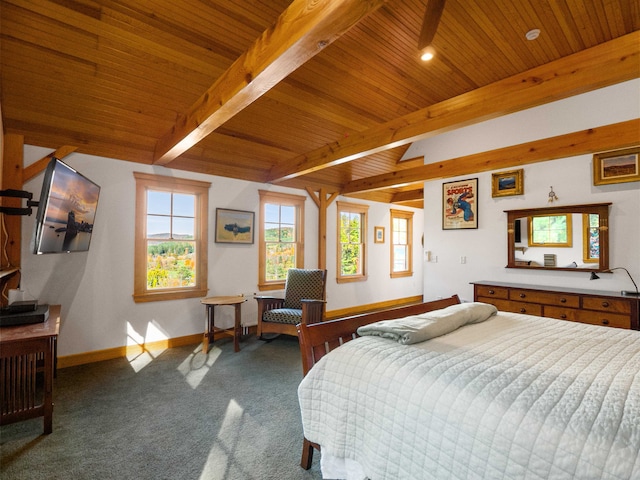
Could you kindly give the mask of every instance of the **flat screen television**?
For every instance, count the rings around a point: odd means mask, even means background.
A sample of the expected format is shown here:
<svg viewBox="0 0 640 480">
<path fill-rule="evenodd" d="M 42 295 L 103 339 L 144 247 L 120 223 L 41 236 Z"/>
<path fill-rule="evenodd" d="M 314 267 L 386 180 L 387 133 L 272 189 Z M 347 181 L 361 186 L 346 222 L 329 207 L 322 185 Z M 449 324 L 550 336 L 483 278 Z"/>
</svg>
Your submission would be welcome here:
<svg viewBox="0 0 640 480">
<path fill-rule="evenodd" d="M 58 159 L 53 156 L 46 169 L 37 212 L 33 238 L 33 253 L 37 254 L 88 251 L 91 240 L 100 189 L 98 185 Z"/>
</svg>

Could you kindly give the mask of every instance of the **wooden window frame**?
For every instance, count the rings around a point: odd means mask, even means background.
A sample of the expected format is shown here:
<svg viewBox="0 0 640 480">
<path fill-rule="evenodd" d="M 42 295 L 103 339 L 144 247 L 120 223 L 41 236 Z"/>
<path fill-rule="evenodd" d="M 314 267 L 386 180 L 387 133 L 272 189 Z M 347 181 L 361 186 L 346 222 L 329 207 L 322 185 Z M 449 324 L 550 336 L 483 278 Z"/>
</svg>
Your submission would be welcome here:
<svg viewBox="0 0 640 480">
<path fill-rule="evenodd" d="M 136 208 L 134 270 L 134 292 L 133 297 L 135 302 L 145 302 L 171 300 L 201 297 L 206 297 L 208 290 L 208 195 L 211 183 L 207 182 L 134 172 L 134 177 L 136 181 Z M 147 190 L 191 194 L 196 196 L 195 209 L 196 275 L 195 286 L 170 288 L 159 290 L 147 290 L 147 247 L 146 243 L 147 213 Z"/>
<path fill-rule="evenodd" d="M 259 190 L 260 202 L 259 231 L 259 268 L 258 289 L 261 291 L 276 290 L 283 289 L 285 285 L 285 280 L 271 281 L 266 281 L 266 253 L 265 230 L 265 204 L 274 204 L 292 206 L 296 207 L 296 238 L 295 242 L 296 248 L 296 268 L 304 268 L 304 209 L 306 197 L 298 195 L 263 190 Z"/>
<path fill-rule="evenodd" d="M 530 247 L 543 247 L 541 248 L 552 247 L 571 248 L 573 244 L 572 214 L 558 213 L 560 214 L 531 215 L 528 218 L 528 238 Z M 553 217 L 551 216 L 560 217 L 566 217 L 567 242 L 559 243 L 537 243 L 533 241 L 534 234 L 533 225 L 534 218 L 545 217 Z"/>
<path fill-rule="evenodd" d="M 598 237 L 600 237 L 600 229 L 599 224 L 597 227 L 590 227 L 590 216 L 594 215 L 598 216 L 599 221 L 599 214 L 595 213 L 583 213 L 582 217 L 583 249 L 583 263 L 600 263 L 600 257 L 591 257 L 589 251 L 590 253 L 590 234 L 591 228 L 594 228 L 598 230 Z M 598 240 L 600 243 L 600 238 Z"/>
<path fill-rule="evenodd" d="M 367 280 L 367 236 L 368 232 L 367 227 L 368 205 L 358 204 L 348 202 L 336 201 L 337 211 L 336 251 L 336 279 L 337 283 L 347 283 Z M 361 273 L 357 275 L 350 275 L 346 276 L 341 274 L 342 268 L 341 257 L 342 245 L 340 240 L 341 224 L 341 212 L 357 213 L 361 214 L 361 246 L 362 244 L 361 260 L 362 264 Z"/>
<path fill-rule="evenodd" d="M 390 230 L 390 278 L 396 278 L 405 277 L 413 275 L 413 222 L 414 212 L 391 209 Z M 394 235 L 394 219 L 403 219 L 407 221 L 407 243 L 402 245 L 406 245 L 407 251 L 407 269 L 400 271 L 394 271 L 395 250 Z"/>
</svg>

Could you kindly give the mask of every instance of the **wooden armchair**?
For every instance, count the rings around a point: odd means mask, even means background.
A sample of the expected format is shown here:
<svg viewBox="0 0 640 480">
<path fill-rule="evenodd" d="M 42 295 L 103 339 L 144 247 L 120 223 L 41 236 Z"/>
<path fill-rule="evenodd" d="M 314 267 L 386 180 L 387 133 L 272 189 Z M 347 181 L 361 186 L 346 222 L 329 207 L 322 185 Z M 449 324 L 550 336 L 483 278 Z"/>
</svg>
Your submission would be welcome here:
<svg viewBox="0 0 640 480">
<path fill-rule="evenodd" d="M 318 269 L 289 269 L 286 281 L 284 298 L 278 298 L 270 296 L 259 296 L 255 297 L 258 303 L 258 315 L 257 334 L 259 338 L 268 333 L 283 334 L 297 336 L 296 325 L 300 323 L 310 324 L 323 321 L 325 311 L 326 277 L 327 271 Z"/>
</svg>

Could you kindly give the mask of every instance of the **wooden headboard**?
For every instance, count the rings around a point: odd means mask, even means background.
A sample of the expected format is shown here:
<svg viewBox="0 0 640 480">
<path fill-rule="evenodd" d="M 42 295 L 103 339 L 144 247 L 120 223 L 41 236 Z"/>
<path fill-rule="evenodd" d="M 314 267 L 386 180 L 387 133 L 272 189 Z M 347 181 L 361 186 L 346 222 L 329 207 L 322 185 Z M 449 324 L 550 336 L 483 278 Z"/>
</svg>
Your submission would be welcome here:
<svg viewBox="0 0 640 480">
<path fill-rule="evenodd" d="M 378 321 L 405 317 L 440 309 L 461 303 L 457 294 L 451 297 L 429 302 L 343 318 L 309 325 L 299 323 L 297 327 L 302 359 L 303 375 L 307 373 L 316 362 L 326 354 L 344 343 L 358 337 L 356 332 L 358 327 Z"/>
</svg>

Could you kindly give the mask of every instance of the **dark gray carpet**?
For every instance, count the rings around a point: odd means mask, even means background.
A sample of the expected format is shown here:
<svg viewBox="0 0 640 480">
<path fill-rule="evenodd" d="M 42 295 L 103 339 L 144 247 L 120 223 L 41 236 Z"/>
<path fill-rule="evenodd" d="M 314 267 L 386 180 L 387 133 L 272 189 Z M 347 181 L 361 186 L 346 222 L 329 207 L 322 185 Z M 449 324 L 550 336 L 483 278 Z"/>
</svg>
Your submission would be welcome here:
<svg viewBox="0 0 640 480">
<path fill-rule="evenodd" d="M 42 418 L 0 427 L 0 478 L 5 479 L 224 479 L 320 479 L 319 454 L 315 454 L 313 468 L 307 472 L 299 467 L 302 432 L 296 388 L 302 377 L 299 349 L 296 338 L 282 336 L 267 344 L 253 337 L 241 344 L 241 352 L 235 353 L 229 340 L 218 340 L 207 356 L 199 346 L 182 347 L 140 356 L 135 359 L 119 359 L 59 370 L 54 385 L 54 401 L 53 434 L 42 436 Z"/>
</svg>

